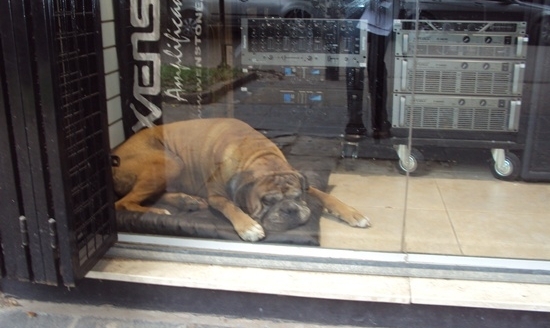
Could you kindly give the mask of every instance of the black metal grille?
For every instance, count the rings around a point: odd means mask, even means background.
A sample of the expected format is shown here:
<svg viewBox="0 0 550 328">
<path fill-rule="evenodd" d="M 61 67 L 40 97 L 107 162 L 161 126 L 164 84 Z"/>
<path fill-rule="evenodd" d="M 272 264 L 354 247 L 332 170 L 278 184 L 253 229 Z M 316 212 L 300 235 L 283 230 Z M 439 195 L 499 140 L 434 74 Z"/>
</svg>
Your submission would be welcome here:
<svg viewBox="0 0 550 328">
<path fill-rule="evenodd" d="M 111 191 L 104 178 L 111 172 L 107 159 L 109 154 L 104 142 L 105 131 L 104 118 L 105 113 L 100 110 L 99 104 L 105 101 L 100 90 L 102 73 L 99 69 L 98 46 L 97 1 L 77 0 L 55 0 L 54 5 L 54 16 L 55 59 L 58 76 L 59 103 L 58 114 L 61 118 L 61 126 L 62 132 L 60 141 L 63 145 L 65 163 L 67 168 L 65 186 L 68 193 L 67 206 L 72 209 L 71 218 L 77 249 L 79 264 L 83 264 L 97 252 L 114 233 L 109 211 L 112 205 L 109 201 Z"/>
</svg>

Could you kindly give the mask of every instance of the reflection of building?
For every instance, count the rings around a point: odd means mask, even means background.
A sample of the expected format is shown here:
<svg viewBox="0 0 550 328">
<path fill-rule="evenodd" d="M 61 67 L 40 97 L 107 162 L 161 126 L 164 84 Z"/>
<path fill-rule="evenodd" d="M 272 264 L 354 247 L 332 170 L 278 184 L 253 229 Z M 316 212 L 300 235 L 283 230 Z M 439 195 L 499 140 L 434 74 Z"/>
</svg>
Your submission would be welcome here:
<svg viewBox="0 0 550 328">
<path fill-rule="evenodd" d="M 361 26 L 359 20 L 334 19 L 307 19 L 303 20 L 272 18 L 242 19 L 241 50 L 241 65 L 246 69 L 273 70 L 282 76 L 285 82 L 272 86 L 266 85 L 261 92 L 275 95 L 269 102 L 305 107 L 312 107 L 317 111 L 334 111 L 339 107 L 346 106 L 349 118 L 346 133 L 351 129 L 353 135 L 362 135 L 366 132 L 362 121 L 363 87 L 364 71 L 367 55 L 367 32 Z M 345 74 L 341 82 L 339 74 Z"/>
</svg>

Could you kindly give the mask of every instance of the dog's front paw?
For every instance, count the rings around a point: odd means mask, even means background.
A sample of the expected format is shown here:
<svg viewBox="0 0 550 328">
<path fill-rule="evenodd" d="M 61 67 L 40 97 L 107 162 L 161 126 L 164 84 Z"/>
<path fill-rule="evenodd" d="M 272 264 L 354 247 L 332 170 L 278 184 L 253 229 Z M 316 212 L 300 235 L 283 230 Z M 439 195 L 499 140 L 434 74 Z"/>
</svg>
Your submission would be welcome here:
<svg viewBox="0 0 550 328">
<path fill-rule="evenodd" d="M 353 227 L 366 228 L 371 226 L 369 218 L 365 216 L 356 210 L 352 208 L 348 208 L 340 211 L 329 211 L 329 213 L 337 217 L 337 218 L 346 222 Z"/>
<path fill-rule="evenodd" d="M 354 216 L 354 220 L 348 223 L 352 226 L 362 228 L 366 228 L 371 226 L 370 219 L 365 216 L 364 216 L 361 214 L 359 212 L 357 216 Z"/>
<path fill-rule="evenodd" d="M 171 215 L 171 212 L 165 209 L 159 208 L 148 208 L 147 211 L 153 213 L 163 215 Z"/>
<path fill-rule="evenodd" d="M 255 221 L 248 226 L 237 231 L 241 239 L 245 241 L 249 241 L 254 242 L 262 239 L 265 237 L 265 233 L 263 227 Z"/>
</svg>

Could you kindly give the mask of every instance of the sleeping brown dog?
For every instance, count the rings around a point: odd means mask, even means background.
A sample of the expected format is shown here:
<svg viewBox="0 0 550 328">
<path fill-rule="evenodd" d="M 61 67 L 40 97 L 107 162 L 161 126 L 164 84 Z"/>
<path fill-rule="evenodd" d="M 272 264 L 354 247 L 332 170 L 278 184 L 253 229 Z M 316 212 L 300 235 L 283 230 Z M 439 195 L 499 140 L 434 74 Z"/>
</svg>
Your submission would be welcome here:
<svg viewBox="0 0 550 328">
<path fill-rule="evenodd" d="M 266 137 L 242 121 L 228 118 L 214 118 L 183 121 L 162 125 L 140 131 L 114 150 L 113 154 L 120 159 L 119 166 L 112 167 L 115 191 L 121 198 L 115 203 L 116 209 L 144 212 L 148 211 L 163 214 L 171 214 L 163 209 L 143 206 L 144 201 L 153 200 L 167 203 L 180 208 L 202 208 L 208 205 L 222 213 L 232 224 L 239 236 L 245 241 L 256 241 L 265 237 L 265 230 L 284 231 L 306 223 L 311 213 L 305 202 L 306 193 L 318 198 L 329 213 L 355 227 L 370 227 L 368 218 L 334 197 L 308 185 L 304 177 L 291 167 L 278 147 Z"/>
</svg>

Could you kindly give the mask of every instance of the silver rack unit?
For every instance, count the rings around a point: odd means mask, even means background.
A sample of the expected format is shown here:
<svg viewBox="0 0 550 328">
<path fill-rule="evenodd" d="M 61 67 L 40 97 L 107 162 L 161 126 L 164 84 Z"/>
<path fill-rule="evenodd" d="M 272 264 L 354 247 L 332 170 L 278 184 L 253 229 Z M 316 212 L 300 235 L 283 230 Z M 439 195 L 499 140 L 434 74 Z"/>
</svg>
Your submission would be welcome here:
<svg viewBox="0 0 550 328">
<path fill-rule="evenodd" d="M 525 36 L 526 22 L 485 22 L 441 21 L 419 21 L 418 32 L 414 21 L 398 20 L 393 24 L 396 37 L 395 56 L 412 56 L 415 51 L 417 56 L 428 57 L 458 57 L 494 59 L 526 59 L 528 38 Z"/>
<path fill-rule="evenodd" d="M 246 67 L 278 66 L 289 65 L 300 67 L 320 66 L 325 67 L 366 67 L 367 47 L 367 31 L 362 26 L 360 20 L 346 19 L 305 19 L 261 18 L 248 19 L 244 18 L 241 23 L 242 36 L 241 63 Z"/>
<path fill-rule="evenodd" d="M 524 62 L 516 61 L 458 59 L 419 58 L 415 60 L 407 58 L 395 58 L 395 69 L 394 92 L 403 93 L 413 92 L 427 94 L 446 94 L 500 96 L 519 96 L 522 92 L 525 64 Z"/>
<path fill-rule="evenodd" d="M 493 160 L 492 174 L 497 178 L 513 180 L 518 176 L 521 164 L 517 156 L 508 149 L 520 129 L 521 108 L 528 47 L 527 23 L 514 21 L 491 21 L 394 20 L 394 76 L 391 117 L 394 134 L 409 135 L 412 128 L 415 143 L 446 145 L 482 144 L 491 149 Z M 399 159 L 398 169 L 402 172 L 415 172 L 420 152 L 409 147 L 404 138 L 395 145 Z M 499 144 L 492 138 L 498 135 Z"/>
<path fill-rule="evenodd" d="M 413 96 L 409 94 L 394 94 L 394 108 L 392 120 L 397 126 L 410 127 L 412 122 L 412 127 L 423 129 L 481 131 L 517 131 L 519 126 L 519 118 L 521 107 L 521 99 L 517 98 L 477 97 L 470 97 L 426 95 L 415 95 L 413 104 Z"/>
<path fill-rule="evenodd" d="M 394 24 L 395 40 L 394 75 L 392 122 L 393 128 L 411 128 L 434 130 L 448 130 L 514 132 L 518 129 L 528 39 L 525 34 L 526 22 L 441 21 L 418 21 L 418 27 L 414 20 L 396 20 Z"/>
</svg>

